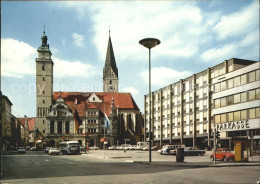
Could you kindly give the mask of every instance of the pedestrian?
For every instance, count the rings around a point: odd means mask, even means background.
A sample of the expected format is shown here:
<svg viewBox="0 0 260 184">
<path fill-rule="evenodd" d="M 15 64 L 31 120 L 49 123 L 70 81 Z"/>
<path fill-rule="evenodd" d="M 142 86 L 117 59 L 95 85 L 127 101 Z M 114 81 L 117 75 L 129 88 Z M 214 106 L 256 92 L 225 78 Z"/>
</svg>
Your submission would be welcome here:
<svg viewBox="0 0 260 184">
<path fill-rule="evenodd" d="M 89 152 L 89 147 L 87 145 L 87 152 Z"/>
</svg>

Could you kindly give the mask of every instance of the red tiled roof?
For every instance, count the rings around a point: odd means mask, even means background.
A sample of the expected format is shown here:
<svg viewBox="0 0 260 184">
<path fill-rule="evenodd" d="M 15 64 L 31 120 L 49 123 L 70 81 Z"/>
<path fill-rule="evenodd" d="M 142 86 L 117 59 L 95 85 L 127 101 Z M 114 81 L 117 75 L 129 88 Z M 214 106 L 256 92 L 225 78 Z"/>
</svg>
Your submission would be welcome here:
<svg viewBox="0 0 260 184">
<path fill-rule="evenodd" d="M 132 97 L 130 93 L 119 93 L 99 92 L 94 92 L 102 101 L 102 103 L 92 103 L 88 101 L 88 99 L 93 93 L 93 92 L 89 93 L 77 92 L 53 92 L 53 97 L 55 101 L 60 97 L 64 99 L 66 105 L 67 105 L 71 108 L 74 113 L 76 108 L 80 117 L 81 117 L 85 116 L 86 110 L 87 109 L 94 109 L 96 108 L 100 110 L 104 113 L 104 112 L 109 116 L 110 116 L 111 108 L 111 102 L 113 97 L 114 101 L 114 105 L 120 109 L 126 109 L 139 110 L 138 106 L 137 105 Z M 75 105 L 75 101 L 77 101 L 77 105 Z"/>
<path fill-rule="evenodd" d="M 27 117 L 29 127 L 29 131 L 33 131 L 34 129 L 35 124 L 36 120 L 36 118 L 34 117 Z M 25 126 L 25 118 L 18 118 L 18 119 L 22 125 L 23 126 Z"/>
</svg>

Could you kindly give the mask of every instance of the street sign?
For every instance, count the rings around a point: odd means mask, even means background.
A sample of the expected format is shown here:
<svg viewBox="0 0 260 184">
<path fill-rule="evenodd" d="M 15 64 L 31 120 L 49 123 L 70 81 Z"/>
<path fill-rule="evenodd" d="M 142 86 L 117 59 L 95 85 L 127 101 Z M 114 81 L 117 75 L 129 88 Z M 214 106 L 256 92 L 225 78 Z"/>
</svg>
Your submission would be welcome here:
<svg viewBox="0 0 260 184">
<path fill-rule="evenodd" d="M 126 139 L 125 137 L 124 141 L 127 142 L 125 141 L 130 141 L 130 139 Z"/>
</svg>

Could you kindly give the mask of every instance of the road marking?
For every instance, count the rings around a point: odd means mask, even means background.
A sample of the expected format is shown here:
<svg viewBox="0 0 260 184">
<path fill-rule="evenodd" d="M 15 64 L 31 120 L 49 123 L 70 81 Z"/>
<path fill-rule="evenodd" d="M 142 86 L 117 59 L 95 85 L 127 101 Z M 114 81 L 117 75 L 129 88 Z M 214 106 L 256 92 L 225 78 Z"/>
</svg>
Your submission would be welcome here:
<svg viewBox="0 0 260 184">
<path fill-rule="evenodd" d="M 30 160 L 37 165 L 40 165 L 40 163 L 34 160 Z"/>
</svg>

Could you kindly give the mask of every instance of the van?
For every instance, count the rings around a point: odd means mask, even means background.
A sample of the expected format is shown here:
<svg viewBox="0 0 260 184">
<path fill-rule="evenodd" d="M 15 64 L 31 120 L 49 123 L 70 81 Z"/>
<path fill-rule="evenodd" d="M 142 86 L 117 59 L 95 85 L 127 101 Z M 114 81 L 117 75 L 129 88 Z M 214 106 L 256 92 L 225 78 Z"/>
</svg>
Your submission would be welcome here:
<svg viewBox="0 0 260 184">
<path fill-rule="evenodd" d="M 165 155 L 170 154 L 170 149 L 171 150 L 174 150 L 175 150 L 175 153 L 177 148 L 183 148 L 186 146 L 184 145 L 166 145 L 164 146 L 163 147 L 160 153 L 160 154 L 164 154 Z M 174 152 L 171 151 L 171 152 L 172 153 Z"/>
<path fill-rule="evenodd" d="M 149 142 L 137 142 L 137 144 L 136 149 L 139 150 L 143 150 L 144 147 L 149 146 Z"/>
</svg>

